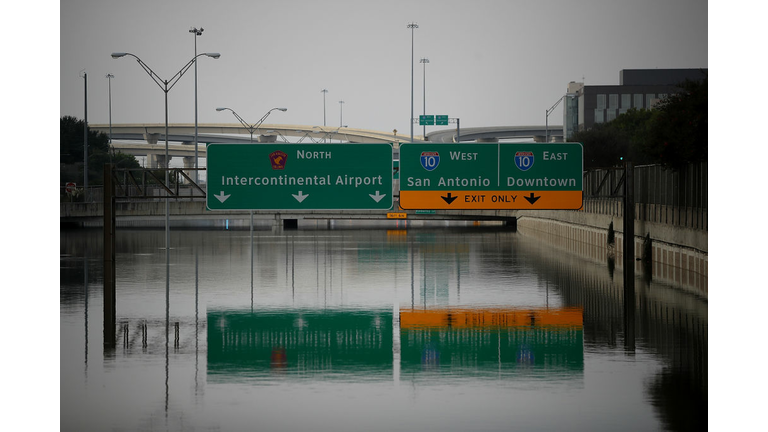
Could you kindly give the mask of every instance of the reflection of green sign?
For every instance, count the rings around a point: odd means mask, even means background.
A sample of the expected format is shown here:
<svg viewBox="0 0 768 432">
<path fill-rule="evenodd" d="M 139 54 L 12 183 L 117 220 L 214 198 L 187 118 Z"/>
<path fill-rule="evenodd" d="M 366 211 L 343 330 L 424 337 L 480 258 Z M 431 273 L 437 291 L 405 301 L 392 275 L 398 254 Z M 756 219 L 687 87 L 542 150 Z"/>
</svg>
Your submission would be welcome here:
<svg viewBox="0 0 768 432">
<path fill-rule="evenodd" d="M 551 372 L 561 371 L 568 375 L 583 372 L 584 363 L 583 342 L 583 330 L 578 328 L 517 327 L 501 328 L 488 328 L 477 327 L 456 329 L 446 328 L 410 328 L 401 330 L 401 363 L 403 372 L 411 371 L 430 370 L 456 373 L 462 371 L 486 372 L 512 374 L 532 370 Z"/>
<path fill-rule="evenodd" d="M 392 364 L 392 310 L 377 311 L 341 310 L 330 311 L 314 310 L 278 310 L 253 312 L 225 311 L 208 313 L 208 372 L 210 379 L 226 380 L 269 373 L 278 370 L 301 376 L 337 372 L 345 375 L 364 374 L 369 377 L 377 376 L 391 378 Z"/>
<path fill-rule="evenodd" d="M 393 162 L 391 144 L 297 144 L 283 143 L 279 144 L 211 144 L 207 147 L 208 157 L 207 197 L 206 202 L 208 210 L 317 210 L 322 209 L 339 210 L 350 209 L 386 210 L 392 207 L 392 184 Z"/>
</svg>

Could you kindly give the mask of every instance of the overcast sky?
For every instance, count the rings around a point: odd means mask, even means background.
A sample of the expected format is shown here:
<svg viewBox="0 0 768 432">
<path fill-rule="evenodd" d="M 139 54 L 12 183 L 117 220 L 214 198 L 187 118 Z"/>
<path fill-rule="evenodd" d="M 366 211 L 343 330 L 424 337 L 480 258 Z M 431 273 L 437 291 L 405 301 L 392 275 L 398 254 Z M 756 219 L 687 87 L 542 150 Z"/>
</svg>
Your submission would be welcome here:
<svg viewBox="0 0 768 432">
<path fill-rule="evenodd" d="M 215 112 L 220 105 L 236 110 L 248 123 L 254 123 L 272 107 L 288 107 L 288 112 L 273 112 L 267 123 L 323 125 L 323 89 L 327 89 L 325 106 L 327 124 L 387 131 L 409 132 L 411 96 L 411 21 L 419 26 L 414 32 L 414 116 L 423 113 L 424 66 L 418 60 L 426 56 L 426 112 L 460 118 L 462 127 L 545 124 L 545 113 L 565 92 L 570 80 L 593 85 L 619 84 L 620 69 L 657 68 L 708 68 L 707 2 L 703 0 L 515 0 L 432 1 L 302 0 L 256 1 L 61 0 L 60 7 L 60 114 L 83 118 L 83 69 L 88 73 L 88 122 L 108 124 L 108 73 L 112 73 L 112 123 L 164 123 L 163 93 L 132 58 L 111 59 L 110 53 L 122 51 L 137 55 L 162 78 L 171 79 L 196 53 L 190 27 L 203 27 L 204 33 L 197 38 L 197 52 L 221 52 L 220 60 L 201 57 L 198 66 L 198 117 L 200 123 L 230 123 L 238 121 L 228 112 Z M 169 93 L 169 119 L 171 123 L 194 123 L 194 68 Z M 549 116 L 549 124 L 562 125 L 562 105 Z M 417 124 L 414 134 L 422 135 Z"/>
</svg>

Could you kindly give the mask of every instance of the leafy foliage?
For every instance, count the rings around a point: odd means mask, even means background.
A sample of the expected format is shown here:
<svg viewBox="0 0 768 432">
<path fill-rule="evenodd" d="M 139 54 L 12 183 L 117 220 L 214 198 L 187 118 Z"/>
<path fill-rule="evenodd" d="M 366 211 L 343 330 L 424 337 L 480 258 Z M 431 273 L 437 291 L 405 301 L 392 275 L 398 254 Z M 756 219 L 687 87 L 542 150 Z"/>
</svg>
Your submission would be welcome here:
<svg viewBox="0 0 768 432">
<path fill-rule="evenodd" d="M 85 122 L 74 117 L 65 116 L 60 119 L 60 181 L 63 183 L 73 181 L 81 184 L 83 178 L 84 136 Z M 118 152 L 110 155 L 109 138 L 107 134 L 88 129 L 88 185 L 98 185 L 103 183 L 103 165 L 111 162 L 122 168 L 139 168 L 140 165 L 134 156 Z"/>
<path fill-rule="evenodd" d="M 569 140 L 582 143 L 584 147 L 584 169 L 615 166 L 625 159 L 631 160 L 636 164 L 658 163 L 677 170 L 691 163 L 707 160 L 708 137 L 707 104 L 707 78 L 700 81 L 687 80 L 679 85 L 681 92 L 673 94 L 664 99 L 652 110 L 643 110 L 631 109 L 610 122 L 595 125 L 588 130 L 575 133 Z"/>
<path fill-rule="evenodd" d="M 682 92 L 671 95 L 660 103 L 656 109 L 658 113 L 654 117 L 649 132 L 648 138 L 643 142 L 642 151 L 650 157 L 674 169 L 679 169 L 687 164 L 707 160 L 708 154 L 708 100 L 707 79 L 700 81 L 694 81 L 688 80 L 681 84 Z"/>
</svg>

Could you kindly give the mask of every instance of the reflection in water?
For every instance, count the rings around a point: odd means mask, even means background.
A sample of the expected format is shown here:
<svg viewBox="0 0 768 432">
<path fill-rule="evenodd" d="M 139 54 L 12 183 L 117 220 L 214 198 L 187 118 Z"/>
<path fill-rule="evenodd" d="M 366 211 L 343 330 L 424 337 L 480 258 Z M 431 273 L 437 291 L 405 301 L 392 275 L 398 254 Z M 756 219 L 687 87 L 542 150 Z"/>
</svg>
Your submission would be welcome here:
<svg viewBox="0 0 768 432">
<path fill-rule="evenodd" d="M 370 419 L 387 414 L 374 429 L 504 430 L 517 423 L 525 429 L 614 430 L 633 425 L 645 430 L 684 430 L 707 423 L 707 301 L 638 274 L 631 325 L 627 327 L 622 277 L 612 277 L 606 258 L 595 262 L 557 251 L 520 233 L 482 227 L 396 230 L 327 229 L 286 231 L 258 227 L 253 231 L 172 231 L 171 254 L 166 262 L 162 231 L 117 230 L 117 347 L 124 347 L 109 354 L 88 348 L 102 345 L 101 231 L 82 230 L 61 232 L 61 427 L 66 430 L 121 429 L 242 429 L 245 424 L 266 429 L 370 429 Z M 369 422 L 327 415 L 341 404 Z M 296 419 L 278 415 L 287 402 L 299 404 Z M 173 329 L 173 350 L 169 349 L 171 325 Z"/>
<path fill-rule="evenodd" d="M 387 310 L 367 311 L 341 310 L 271 310 L 250 312 L 234 311 L 208 312 L 208 358 L 208 382 L 238 381 L 250 377 L 262 377 L 277 370 L 296 377 L 390 379 L 393 375 L 393 358 L 394 346 L 392 312 Z M 400 370 L 408 375 L 423 371 L 445 372 L 448 376 L 458 374 L 491 374 L 511 380 L 519 370 L 535 370 L 542 373 L 540 377 L 574 377 L 583 374 L 583 346 L 582 313 L 579 309 L 539 310 L 493 309 L 416 310 L 399 312 Z"/>
<path fill-rule="evenodd" d="M 208 382 L 240 381 L 245 378 L 255 378 L 268 376 L 277 370 L 297 378 L 310 377 L 331 378 L 392 379 L 392 312 L 388 310 L 369 311 L 319 310 L 268 310 L 270 311 L 243 312 L 238 311 L 208 312 Z"/>
</svg>

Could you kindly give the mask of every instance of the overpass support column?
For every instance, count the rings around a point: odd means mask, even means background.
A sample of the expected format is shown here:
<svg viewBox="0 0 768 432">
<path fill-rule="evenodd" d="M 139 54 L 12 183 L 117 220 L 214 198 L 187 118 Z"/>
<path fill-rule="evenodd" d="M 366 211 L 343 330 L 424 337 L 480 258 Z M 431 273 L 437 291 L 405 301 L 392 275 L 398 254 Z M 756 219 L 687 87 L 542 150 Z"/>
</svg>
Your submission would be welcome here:
<svg viewBox="0 0 768 432">
<path fill-rule="evenodd" d="M 149 168 L 153 169 L 164 168 L 168 168 L 168 162 L 173 158 L 169 154 L 168 161 L 166 161 L 165 155 L 155 154 L 151 154 L 147 156 Z"/>
</svg>

